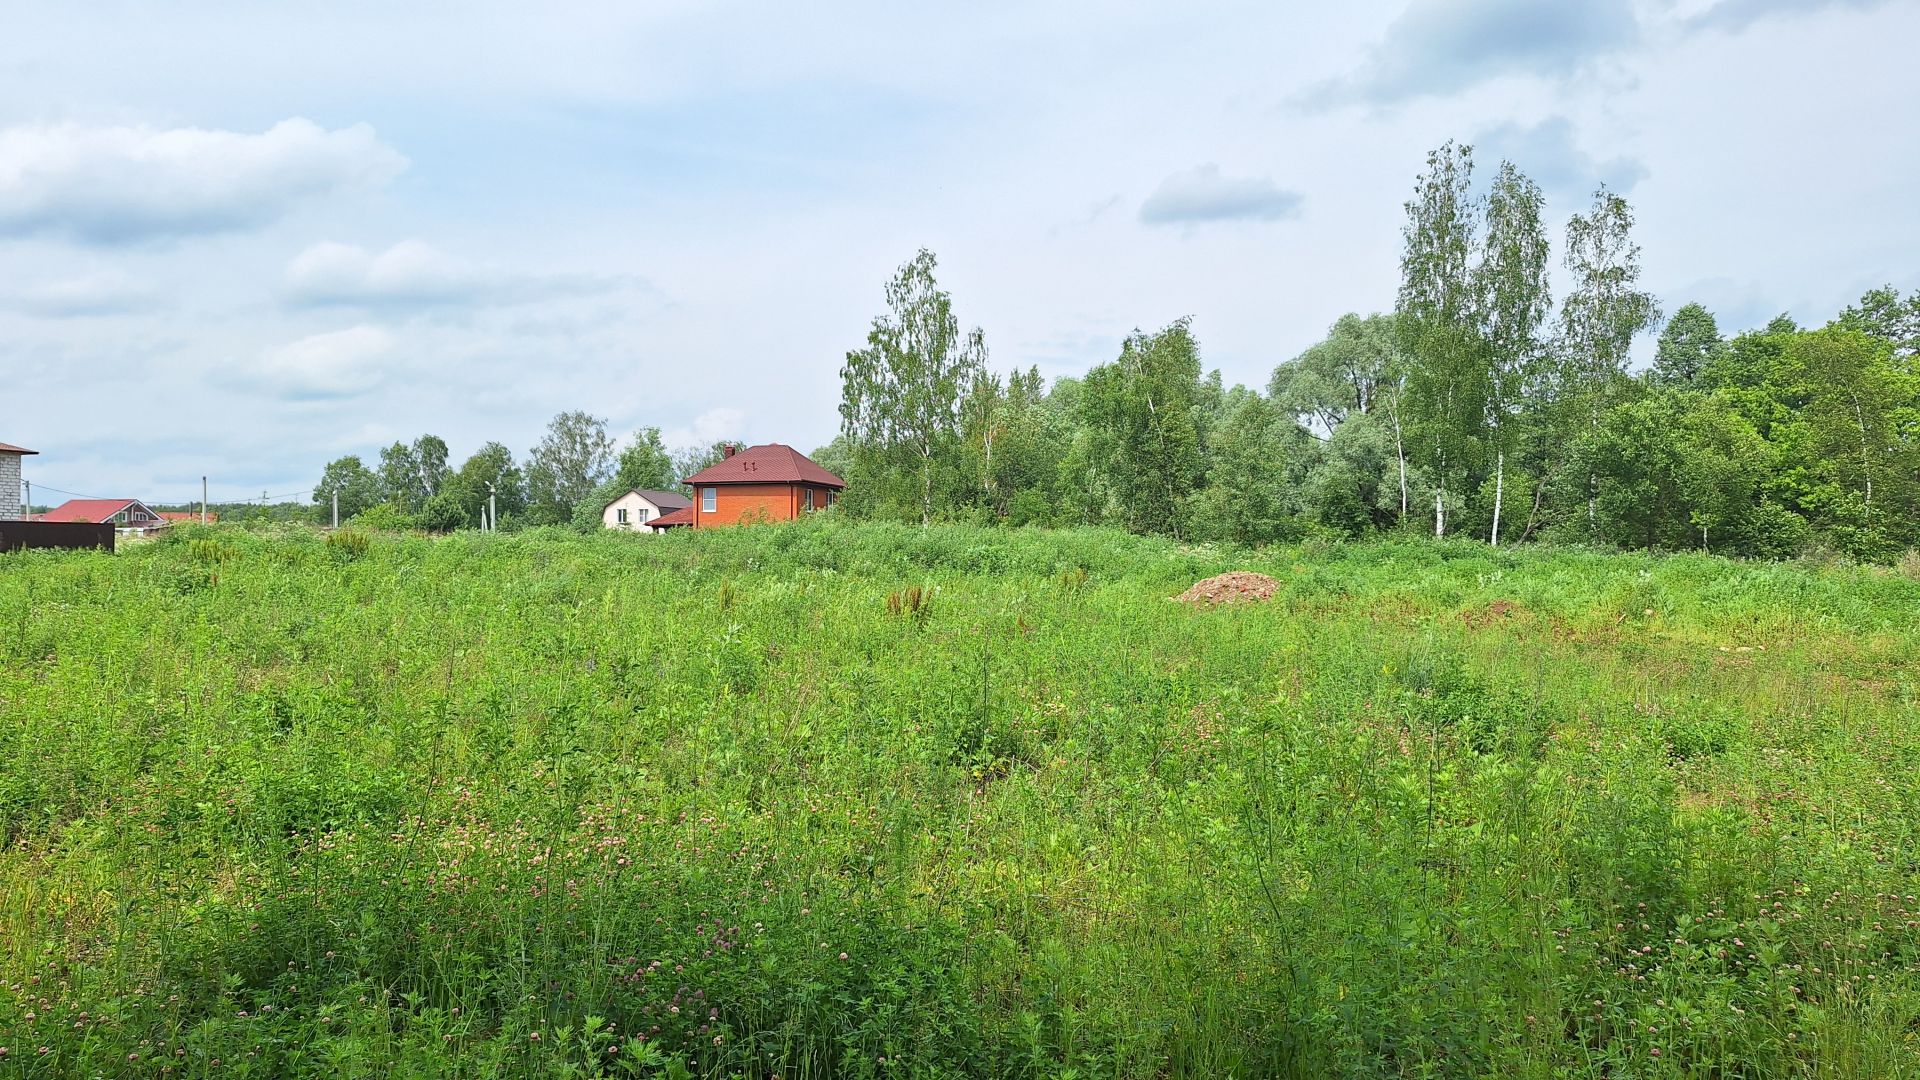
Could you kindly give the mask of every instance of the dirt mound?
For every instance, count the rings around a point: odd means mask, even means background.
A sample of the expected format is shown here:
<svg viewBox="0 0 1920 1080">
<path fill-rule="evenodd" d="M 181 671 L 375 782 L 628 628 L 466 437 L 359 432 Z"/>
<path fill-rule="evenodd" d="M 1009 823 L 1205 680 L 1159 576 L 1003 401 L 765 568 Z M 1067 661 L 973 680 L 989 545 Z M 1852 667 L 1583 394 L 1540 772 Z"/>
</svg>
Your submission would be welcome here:
<svg viewBox="0 0 1920 1080">
<path fill-rule="evenodd" d="M 1479 629 L 1526 614 L 1527 610 L 1521 604 L 1505 599 L 1496 599 L 1483 608 L 1461 612 L 1460 617 L 1470 628 Z"/>
<path fill-rule="evenodd" d="M 1200 581 L 1174 599 L 1182 602 L 1215 604 L 1222 603 L 1263 601 L 1271 599 L 1280 586 L 1276 579 L 1255 572 L 1233 571 Z"/>
</svg>

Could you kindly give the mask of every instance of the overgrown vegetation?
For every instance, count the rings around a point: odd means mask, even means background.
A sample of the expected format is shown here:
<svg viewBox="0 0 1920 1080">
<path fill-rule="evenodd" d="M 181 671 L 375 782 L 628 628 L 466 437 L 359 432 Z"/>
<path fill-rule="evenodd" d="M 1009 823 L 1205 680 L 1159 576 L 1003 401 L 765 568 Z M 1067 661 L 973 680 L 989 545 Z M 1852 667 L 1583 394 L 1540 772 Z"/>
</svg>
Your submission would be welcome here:
<svg viewBox="0 0 1920 1080">
<path fill-rule="evenodd" d="M 1408 541 L 1238 550 L 1093 530 L 1056 532 L 815 522 L 645 538 L 538 531 L 428 538 L 190 528 L 115 555 L 23 553 L 0 567 L 0 1074 L 31 1076 L 1414 1076 L 1625 1077 L 1895 1076 L 1915 1071 L 1920 1001 L 1916 769 L 1920 582 L 1896 569 Z M 1273 601 L 1197 608 L 1167 600 L 1200 576 L 1251 569 L 1281 580 Z"/>
</svg>

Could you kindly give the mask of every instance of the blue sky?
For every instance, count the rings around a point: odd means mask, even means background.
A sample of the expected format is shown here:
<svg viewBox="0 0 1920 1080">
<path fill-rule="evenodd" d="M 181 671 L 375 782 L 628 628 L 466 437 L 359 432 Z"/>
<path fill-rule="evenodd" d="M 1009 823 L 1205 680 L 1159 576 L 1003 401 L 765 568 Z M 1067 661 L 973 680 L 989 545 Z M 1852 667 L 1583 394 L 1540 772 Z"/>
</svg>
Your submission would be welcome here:
<svg viewBox="0 0 1920 1080">
<path fill-rule="evenodd" d="M 1872 0 L 1448 0 L 1342 5 L 1200 3 L 722 4 L 22 4 L 0 38 L 0 439 L 41 449 L 27 470 L 41 490 L 185 500 L 208 474 L 218 499 L 304 491 L 329 459 L 433 431 L 460 457 L 492 438 L 524 455 L 554 411 L 585 407 L 622 432 L 658 424 L 674 443 L 728 437 L 816 446 L 834 435 L 840 360 L 862 341 L 889 272 L 923 244 L 937 252 L 960 318 L 985 330 L 994 365 L 1071 375 L 1112 356 L 1125 333 L 1191 315 L 1209 365 L 1254 386 L 1344 313 L 1391 306 L 1402 205 L 1427 151 L 1450 137 L 1477 144 L 1485 165 L 1507 156 L 1544 186 L 1556 227 L 1603 181 L 1624 190 L 1637 211 L 1647 281 L 1669 309 L 1699 299 L 1735 331 L 1785 311 L 1817 323 L 1874 284 L 1920 287 L 1920 206 L 1910 197 L 1920 146 L 1911 136 L 1920 7 Z"/>
</svg>

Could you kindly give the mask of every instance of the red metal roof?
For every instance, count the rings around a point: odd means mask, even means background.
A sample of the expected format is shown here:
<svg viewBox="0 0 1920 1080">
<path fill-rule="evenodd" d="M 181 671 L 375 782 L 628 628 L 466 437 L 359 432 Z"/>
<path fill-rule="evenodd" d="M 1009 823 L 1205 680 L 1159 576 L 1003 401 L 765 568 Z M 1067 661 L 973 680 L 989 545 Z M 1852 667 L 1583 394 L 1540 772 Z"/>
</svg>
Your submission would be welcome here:
<svg viewBox="0 0 1920 1080">
<path fill-rule="evenodd" d="M 103 523 L 120 511 L 139 502 L 134 499 L 72 499 L 40 516 L 36 520 L 48 522 L 74 522 Z"/>
<path fill-rule="evenodd" d="M 0 453 L 12 453 L 26 455 L 36 455 L 40 452 L 22 447 L 2 442 L 0 442 Z"/>
<path fill-rule="evenodd" d="M 665 529 L 675 527 L 689 527 L 695 524 L 694 508 L 689 505 L 660 516 L 650 521 L 641 523 L 647 527 L 657 529 Z"/>
<path fill-rule="evenodd" d="M 718 462 L 682 481 L 691 485 L 709 485 L 759 483 L 789 483 L 798 482 L 844 489 L 845 482 L 790 446 L 776 443 L 750 447 Z"/>
</svg>

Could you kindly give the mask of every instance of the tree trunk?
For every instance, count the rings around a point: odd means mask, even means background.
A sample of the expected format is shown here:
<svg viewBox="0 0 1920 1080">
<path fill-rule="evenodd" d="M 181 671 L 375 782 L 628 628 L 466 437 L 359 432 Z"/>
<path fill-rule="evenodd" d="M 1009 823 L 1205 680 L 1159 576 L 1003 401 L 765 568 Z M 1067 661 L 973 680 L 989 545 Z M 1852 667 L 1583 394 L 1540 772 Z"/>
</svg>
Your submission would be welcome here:
<svg viewBox="0 0 1920 1080">
<path fill-rule="evenodd" d="M 1535 483 L 1534 496 L 1523 531 L 1520 542 L 1525 542 L 1532 536 L 1537 524 L 1545 492 L 1557 469 L 1557 465 L 1550 461 L 1541 472 Z"/>
<path fill-rule="evenodd" d="M 923 528 L 930 525 L 931 517 L 931 445 L 929 441 L 922 441 L 923 470 Z"/>
<path fill-rule="evenodd" d="M 1150 424 L 1156 436 L 1161 452 L 1161 469 L 1167 490 L 1168 502 L 1166 509 L 1168 526 L 1175 540 L 1182 540 L 1178 519 L 1176 491 L 1171 457 L 1167 450 L 1164 428 L 1159 424 L 1157 409 L 1152 395 L 1149 391 L 1146 397 L 1150 418 Z"/>
<path fill-rule="evenodd" d="M 1862 455 L 1864 490 L 1864 508 L 1870 515 L 1872 498 L 1871 460 L 1868 433 L 1858 395 L 1854 394 L 1852 398 L 1856 415 L 1856 422 L 1859 429 Z"/>
<path fill-rule="evenodd" d="M 993 433 L 990 425 L 983 434 L 983 488 L 991 505 L 993 501 L 995 487 L 992 470 L 992 455 Z"/>
<path fill-rule="evenodd" d="M 1396 453 L 1399 478 L 1400 500 L 1400 521 L 1396 524 L 1403 524 L 1409 510 L 1409 491 L 1407 473 L 1406 458 L 1396 398 L 1396 403 L 1392 413 L 1396 446 Z"/>
<path fill-rule="evenodd" d="M 1496 477 L 1496 494 L 1493 512 L 1493 520 L 1490 538 L 1490 546 L 1498 548 L 1499 544 L 1499 539 L 1504 488 L 1504 450 L 1497 452 Z"/>
</svg>

